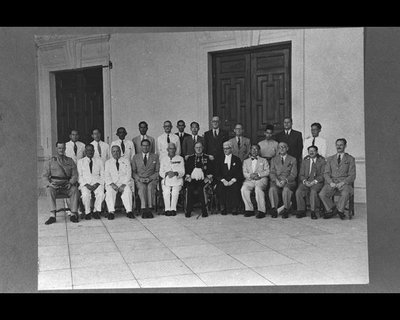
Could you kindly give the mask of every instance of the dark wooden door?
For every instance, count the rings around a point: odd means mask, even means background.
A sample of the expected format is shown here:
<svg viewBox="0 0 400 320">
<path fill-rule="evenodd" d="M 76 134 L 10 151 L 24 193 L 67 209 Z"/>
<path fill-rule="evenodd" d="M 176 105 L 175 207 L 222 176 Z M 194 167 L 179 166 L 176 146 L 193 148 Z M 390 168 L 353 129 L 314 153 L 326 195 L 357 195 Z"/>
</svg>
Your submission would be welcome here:
<svg viewBox="0 0 400 320">
<path fill-rule="evenodd" d="M 103 93 L 103 88 L 102 67 L 94 67 L 92 68 L 55 72 L 56 88 L 57 118 L 57 139 L 60 141 L 69 141 L 69 135 L 72 129 L 76 129 L 79 131 L 80 141 L 86 144 L 92 141 L 91 135 L 93 128 L 98 128 L 104 133 L 104 116 Z"/>
<path fill-rule="evenodd" d="M 233 127 L 237 122 L 241 122 L 245 129 L 245 136 L 250 137 L 252 142 L 258 142 L 264 138 L 264 132 L 266 124 L 274 124 L 276 133 L 283 130 L 283 118 L 291 115 L 291 68 L 290 64 L 291 46 L 290 42 L 246 49 L 230 50 L 212 53 L 213 91 L 213 112 L 221 117 L 223 128 L 230 131 L 230 135 L 233 136 Z"/>
</svg>

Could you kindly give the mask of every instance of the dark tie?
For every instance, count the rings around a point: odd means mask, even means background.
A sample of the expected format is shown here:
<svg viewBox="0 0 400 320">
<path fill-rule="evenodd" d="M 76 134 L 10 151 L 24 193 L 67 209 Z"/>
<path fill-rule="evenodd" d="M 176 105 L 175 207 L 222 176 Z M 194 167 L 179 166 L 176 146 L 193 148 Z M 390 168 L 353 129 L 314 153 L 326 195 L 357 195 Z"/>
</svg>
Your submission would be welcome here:
<svg viewBox="0 0 400 320">
<path fill-rule="evenodd" d="M 125 154 L 125 146 L 123 140 L 121 140 L 121 145 L 122 153 Z"/>
<path fill-rule="evenodd" d="M 257 160 L 259 158 L 255 157 L 251 157 L 251 160 Z"/>
<path fill-rule="evenodd" d="M 170 141 L 169 134 L 167 134 L 167 142 L 169 145 Z"/>
<path fill-rule="evenodd" d="M 240 138 L 238 136 L 238 149 L 240 149 Z"/>
<path fill-rule="evenodd" d="M 75 142 L 74 143 L 74 152 L 76 156 L 77 154 L 77 146 Z"/>
<path fill-rule="evenodd" d="M 212 131 L 214 132 L 214 138 L 216 138 L 217 137 L 216 130 Z"/>
<path fill-rule="evenodd" d="M 315 146 L 315 137 L 314 137 L 312 142 L 312 146 Z"/>
<path fill-rule="evenodd" d="M 193 136 L 193 142 L 196 143 L 196 136 Z"/>
<path fill-rule="evenodd" d="M 286 136 L 289 136 L 289 131 L 284 131 L 286 132 Z"/>
<path fill-rule="evenodd" d="M 144 155 L 144 161 L 143 159 L 144 163 L 145 167 L 147 164 L 147 154 Z"/>
<path fill-rule="evenodd" d="M 283 166 L 284 164 L 284 159 L 285 158 L 281 157 L 281 162 Z"/>
<path fill-rule="evenodd" d="M 118 171 L 119 171 L 119 163 L 117 158 L 116 162 L 116 166 Z"/>
<path fill-rule="evenodd" d="M 341 161 L 341 156 L 339 153 L 338 160 L 338 165 L 340 165 Z"/>
<path fill-rule="evenodd" d="M 100 158 L 101 156 L 101 148 L 99 143 L 98 141 L 97 147 Z"/>
<path fill-rule="evenodd" d="M 90 171 L 92 173 L 93 162 L 91 158 L 90 159 L 89 165 Z"/>
</svg>

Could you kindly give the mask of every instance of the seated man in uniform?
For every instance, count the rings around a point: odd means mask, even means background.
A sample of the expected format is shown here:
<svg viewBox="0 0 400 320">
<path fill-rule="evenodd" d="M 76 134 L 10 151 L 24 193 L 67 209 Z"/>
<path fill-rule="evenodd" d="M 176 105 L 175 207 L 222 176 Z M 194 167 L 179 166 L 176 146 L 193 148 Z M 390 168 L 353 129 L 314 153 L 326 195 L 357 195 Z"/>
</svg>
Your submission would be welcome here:
<svg viewBox="0 0 400 320">
<path fill-rule="evenodd" d="M 67 195 L 70 199 L 70 206 L 71 212 L 70 221 L 75 222 L 79 222 L 78 213 L 78 206 L 79 192 L 77 186 L 78 174 L 76 165 L 72 158 L 65 156 L 65 143 L 57 142 L 56 145 L 57 151 L 57 155 L 52 157 L 45 166 L 43 175 L 43 179 L 48 190 L 51 205 L 50 218 L 45 223 L 46 225 L 51 224 L 56 222 L 56 196 L 60 194 Z"/>
<path fill-rule="evenodd" d="M 223 149 L 225 157 L 217 159 L 215 174 L 217 185 L 216 189 L 220 204 L 221 204 L 221 214 L 225 215 L 231 212 L 234 216 L 238 214 L 238 207 L 241 198 L 240 193 L 240 189 L 243 178 L 242 163 L 239 157 L 232 154 L 232 141 L 227 141 L 223 143 Z"/>
<path fill-rule="evenodd" d="M 302 162 L 300 167 L 299 180 L 299 185 L 296 191 L 297 213 L 296 218 L 302 218 L 306 216 L 306 205 L 304 199 L 308 194 L 310 199 L 311 219 L 317 219 L 316 212 L 315 214 L 316 208 L 319 208 L 319 199 L 318 194 L 322 189 L 324 180 L 323 175 L 324 173 L 325 161 L 323 157 L 318 157 L 318 147 L 314 145 L 310 145 L 308 148 L 308 156 Z"/>
<path fill-rule="evenodd" d="M 121 157 L 121 151 L 119 146 L 115 145 L 111 147 L 111 152 L 112 158 L 106 161 L 105 166 L 105 180 L 106 196 L 105 198 L 109 213 L 108 216 L 108 220 L 113 220 L 115 217 L 115 204 L 117 193 L 121 193 L 121 199 L 127 213 L 127 217 L 132 219 L 135 218 L 132 211 L 131 168 L 129 160 Z"/>
<path fill-rule="evenodd" d="M 249 217 L 255 215 L 253 205 L 250 197 L 251 191 L 255 189 L 255 194 L 258 212 L 255 218 L 264 218 L 266 214 L 265 193 L 268 184 L 269 166 L 268 162 L 266 159 L 259 156 L 260 145 L 256 144 L 253 144 L 250 149 L 250 157 L 243 162 L 243 175 L 245 180 L 241 189 L 242 198 L 243 198 L 245 206 L 245 217 Z"/>
<path fill-rule="evenodd" d="M 185 172 L 186 176 L 185 180 L 188 182 L 187 187 L 187 206 L 185 216 L 187 218 L 191 217 L 191 212 L 193 211 L 194 199 L 194 193 L 197 192 L 201 203 L 202 217 L 207 217 L 208 215 L 205 200 L 204 189 L 205 185 L 212 182 L 213 174 L 214 173 L 213 160 L 211 160 L 209 156 L 203 153 L 203 145 L 201 142 L 197 142 L 194 147 L 195 151 L 195 154 L 189 156 L 185 164 Z"/>
<path fill-rule="evenodd" d="M 94 158 L 94 153 L 95 149 L 93 144 L 88 144 L 85 148 L 86 157 L 79 159 L 77 167 L 79 176 L 79 187 L 83 204 L 85 208 L 85 219 L 90 220 L 92 216 L 91 211 L 91 205 L 90 205 L 92 194 L 95 198 L 93 217 L 96 219 L 100 219 L 100 213 L 102 209 L 102 203 L 104 199 L 104 166 L 103 161 L 100 157 Z"/>
<path fill-rule="evenodd" d="M 138 189 L 138 194 L 140 199 L 142 215 L 142 218 L 153 218 L 152 209 L 155 202 L 155 192 L 157 187 L 160 164 L 158 155 L 149 152 L 150 148 L 150 141 L 144 138 L 141 142 L 141 152 L 134 156 L 131 163 L 132 167 L 132 175 Z"/>
<path fill-rule="evenodd" d="M 291 199 L 293 192 L 296 188 L 297 166 L 296 158 L 288 154 L 288 145 L 285 141 L 278 144 L 279 153 L 275 157 L 271 159 L 271 164 L 270 175 L 271 185 L 269 191 L 269 197 L 271 205 L 271 214 L 272 218 L 276 218 L 278 215 L 277 208 L 279 200 L 279 193 L 282 192 L 282 197 L 284 208 L 282 215 L 282 218 L 288 218 L 290 207 L 291 209 Z"/>
<path fill-rule="evenodd" d="M 180 156 L 176 154 L 176 147 L 174 143 L 170 143 L 167 148 L 168 156 L 162 158 L 160 164 L 160 170 L 159 174 L 162 180 L 161 183 L 163 194 L 165 209 L 165 216 L 176 216 L 176 211 L 179 193 L 183 185 L 183 177 L 185 174 L 185 168 L 184 159 Z"/>
<path fill-rule="evenodd" d="M 325 184 L 319 195 L 324 205 L 327 212 L 324 216 L 324 219 L 328 219 L 338 214 L 341 219 L 345 219 L 344 209 L 347 202 L 348 202 L 350 195 L 354 193 L 353 187 L 351 186 L 354 182 L 356 177 L 356 173 L 355 158 L 344 151 L 347 145 L 346 139 L 342 138 L 336 140 L 336 144 L 337 154 L 334 155 L 327 158 L 324 173 Z M 332 200 L 332 196 L 339 192 L 339 199 L 336 207 Z"/>
</svg>

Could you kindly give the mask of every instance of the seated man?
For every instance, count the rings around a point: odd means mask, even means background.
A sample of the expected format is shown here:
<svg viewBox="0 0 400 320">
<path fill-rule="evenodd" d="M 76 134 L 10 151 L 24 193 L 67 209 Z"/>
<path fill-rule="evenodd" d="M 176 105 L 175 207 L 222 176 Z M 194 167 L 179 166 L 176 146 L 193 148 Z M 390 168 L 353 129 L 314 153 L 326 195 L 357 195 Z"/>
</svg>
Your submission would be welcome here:
<svg viewBox="0 0 400 320">
<path fill-rule="evenodd" d="M 105 198 L 109 213 L 108 216 L 108 220 L 113 220 L 115 216 L 115 204 L 117 193 L 121 193 L 121 199 L 127 213 L 127 217 L 132 219 L 134 216 L 132 212 L 132 201 L 131 178 L 131 166 L 129 161 L 125 158 L 121 158 L 121 148 L 115 145 L 111 147 L 111 152 L 112 158 L 106 161 L 105 166 L 105 180 L 106 196 Z"/>
<path fill-rule="evenodd" d="M 157 187 L 160 164 L 158 155 L 149 152 L 150 148 L 150 141 L 144 138 L 141 142 L 141 152 L 135 155 L 132 160 L 132 175 L 138 188 L 138 193 L 141 204 L 142 218 L 153 218 L 152 209 L 155 202 L 155 192 Z"/>
<path fill-rule="evenodd" d="M 216 190 L 221 206 L 221 214 L 225 215 L 231 212 L 234 216 L 238 214 L 238 207 L 240 199 L 240 185 L 243 179 L 242 163 L 239 157 L 232 154 L 232 141 L 227 141 L 223 143 L 223 149 L 225 157 L 217 159 L 216 170 L 216 179 L 217 183 Z"/>
<path fill-rule="evenodd" d="M 77 186 L 76 186 L 78 178 L 77 168 L 75 163 L 72 158 L 65 156 L 65 150 L 66 148 L 65 143 L 57 142 L 56 145 L 57 151 L 57 155 L 52 157 L 45 166 L 43 175 L 43 179 L 48 190 L 48 193 L 50 197 L 51 208 L 50 213 L 50 218 L 45 223 L 46 225 L 51 224 L 56 222 L 56 196 L 61 194 L 66 195 L 70 198 L 70 207 L 72 215 L 70 217 L 70 221 L 75 223 L 79 221 L 78 214 L 78 206 L 79 192 Z"/>
<path fill-rule="evenodd" d="M 183 177 L 185 174 L 185 170 L 184 159 L 180 156 L 176 154 L 176 147 L 174 143 L 170 143 L 167 148 L 168 156 L 162 158 L 160 164 L 160 170 L 159 174 L 162 180 L 161 184 L 162 186 L 165 209 L 165 216 L 175 216 L 179 193 L 183 185 Z"/>
<path fill-rule="evenodd" d="M 324 173 L 325 184 L 319 195 L 324 205 L 327 212 L 324 216 L 324 219 L 328 219 L 338 214 L 341 219 L 345 219 L 344 209 L 346 204 L 348 201 L 350 196 L 354 191 L 351 185 L 355 181 L 356 173 L 355 158 L 344 151 L 347 145 L 346 139 L 342 138 L 336 140 L 336 144 L 337 154 L 334 155 L 327 158 Z M 332 199 L 333 195 L 338 193 L 340 196 L 336 207 Z"/>
<path fill-rule="evenodd" d="M 203 145 L 201 142 L 197 142 L 194 147 L 195 154 L 189 156 L 185 164 L 185 172 L 186 176 L 185 180 L 188 182 L 187 187 L 187 206 L 185 216 L 187 218 L 191 217 L 191 212 L 193 211 L 194 199 L 194 193 L 198 193 L 201 204 L 202 217 L 208 217 L 207 207 L 206 209 L 204 190 L 205 185 L 212 182 L 213 173 L 214 171 L 213 160 L 211 160 L 210 156 L 203 153 Z"/>
<path fill-rule="evenodd" d="M 311 219 L 317 219 L 316 212 L 315 214 L 316 208 L 319 208 L 319 201 L 318 194 L 322 189 L 324 180 L 323 175 L 324 173 L 325 161 L 323 157 L 318 157 L 318 148 L 315 144 L 308 147 L 308 157 L 302 161 L 300 169 L 299 178 L 299 185 L 296 191 L 297 213 L 296 217 L 301 218 L 306 216 L 306 205 L 303 197 L 310 196 Z"/>
<path fill-rule="evenodd" d="M 104 166 L 103 161 L 100 157 L 94 158 L 95 149 L 93 144 L 88 144 L 85 148 L 86 157 L 79 159 L 77 167 L 79 176 L 79 187 L 83 204 L 85 208 L 85 219 L 90 220 L 92 215 L 91 212 L 91 208 L 90 204 L 92 195 L 93 194 L 95 198 L 93 217 L 96 219 L 100 219 L 100 213 L 102 209 L 102 203 L 105 197 L 104 192 Z"/>
<path fill-rule="evenodd" d="M 296 187 L 297 167 L 296 157 L 290 156 L 287 152 L 289 148 L 287 142 L 280 142 L 278 145 L 278 155 L 271 159 L 271 164 L 270 175 L 271 185 L 269 191 L 269 197 L 271 205 L 271 214 L 272 218 L 277 218 L 278 215 L 277 208 L 279 200 L 279 192 L 282 192 L 282 197 L 284 208 L 282 215 L 282 218 L 288 218 L 290 207 L 291 209 L 291 197 Z"/>
<path fill-rule="evenodd" d="M 258 212 L 255 218 L 264 218 L 266 214 L 265 196 L 265 192 L 268 183 L 269 167 L 268 160 L 259 156 L 260 146 L 257 144 L 253 144 L 250 149 L 250 158 L 244 160 L 243 165 L 243 175 L 245 180 L 241 189 L 242 198 L 243 198 L 245 206 L 245 217 L 249 217 L 254 215 L 254 208 L 250 197 L 251 191 L 255 189 L 255 193 Z"/>
</svg>

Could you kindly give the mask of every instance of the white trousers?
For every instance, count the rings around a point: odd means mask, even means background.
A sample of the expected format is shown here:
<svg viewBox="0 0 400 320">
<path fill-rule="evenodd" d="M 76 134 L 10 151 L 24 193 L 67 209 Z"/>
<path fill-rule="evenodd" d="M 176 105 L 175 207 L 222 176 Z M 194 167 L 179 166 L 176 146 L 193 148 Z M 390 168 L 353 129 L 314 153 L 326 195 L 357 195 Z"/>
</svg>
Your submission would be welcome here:
<svg viewBox="0 0 400 320">
<path fill-rule="evenodd" d="M 167 186 L 163 184 L 162 185 L 163 197 L 164 199 L 165 211 L 176 211 L 177 204 L 180 190 L 181 190 L 182 186 Z"/>
<path fill-rule="evenodd" d="M 101 212 L 102 208 L 102 203 L 105 197 L 104 191 L 104 187 L 103 185 L 99 185 L 94 192 L 95 197 L 94 210 L 94 211 Z M 91 200 L 91 191 L 87 188 L 84 186 L 82 186 L 81 191 L 81 196 L 83 204 L 85 209 L 85 213 L 87 214 L 91 212 L 90 206 Z"/>
<path fill-rule="evenodd" d="M 132 191 L 130 185 L 126 185 L 122 194 L 121 197 L 122 202 L 125 208 L 126 212 L 132 212 Z M 105 198 L 109 212 L 114 212 L 115 210 L 115 204 L 117 192 L 110 186 L 106 186 L 106 194 Z M 116 186 L 120 187 L 120 184 Z"/>
<path fill-rule="evenodd" d="M 253 211 L 254 207 L 251 201 L 251 191 L 255 190 L 255 196 L 257 204 L 257 207 L 258 211 L 265 213 L 266 212 L 265 197 L 265 193 L 264 193 L 267 186 L 267 183 L 262 179 L 258 180 L 245 181 L 242 186 L 241 191 L 242 196 L 245 206 L 245 210 L 248 211 Z"/>
</svg>

